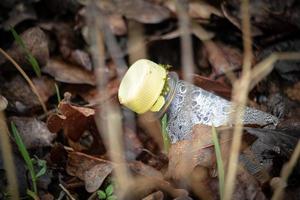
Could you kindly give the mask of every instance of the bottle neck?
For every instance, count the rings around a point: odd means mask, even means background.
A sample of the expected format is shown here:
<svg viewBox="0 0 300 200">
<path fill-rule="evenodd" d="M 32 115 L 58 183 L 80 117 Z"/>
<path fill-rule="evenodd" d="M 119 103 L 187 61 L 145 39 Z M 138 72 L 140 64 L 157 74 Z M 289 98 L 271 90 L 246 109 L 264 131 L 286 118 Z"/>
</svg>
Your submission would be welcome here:
<svg viewBox="0 0 300 200">
<path fill-rule="evenodd" d="M 179 79 L 178 80 L 178 76 L 176 72 L 169 72 L 167 76 L 168 85 L 169 89 L 167 93 L 167 94 L 164 95 L 165 101 L 164 105 L 163 106 L 159 111 L 154 113 L 156 119 L 158 119 L 162 117 L 167 111 L 176 93 L 177 84 Z"/>
</svg>

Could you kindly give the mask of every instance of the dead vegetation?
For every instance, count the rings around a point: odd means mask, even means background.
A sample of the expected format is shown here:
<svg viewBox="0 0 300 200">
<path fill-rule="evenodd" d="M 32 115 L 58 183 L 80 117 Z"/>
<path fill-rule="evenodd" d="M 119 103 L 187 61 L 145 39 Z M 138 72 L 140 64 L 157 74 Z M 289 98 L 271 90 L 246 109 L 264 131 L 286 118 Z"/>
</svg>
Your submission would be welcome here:
<svg viewBox="0 0 300 200">
<path fill-rule="evenodd" d="M 26 197 L 37 199 L 223 199 L 300 199 L 299 169 L 300 137 L 300 112 L 299 107 L 300 57 L 299 18 L 300 4 L 296 0 L 282 1 L 257 0 L 199 1 L 177 0 L 173 1 L 149 0 L 104 0 L 48 1 L 44 0 L 30 1 L 15 0 L 0 2 L 0 82 L 0 115 L 1 144 L 0 171 L 6 174 L 0 178 L 0 199 Z M 117 99 L 118 87 L 127 67 L 139 58 L 148 58 L 158 63 L 172 65 L 181 78 L 234 102 L 233 127 L 219 127 L 217 131 L 225 174 L 224 184 L 219 184 L 217 165 L 219 161 L 216 157 L 212 134 L 212 127 L 200 125 L 193 126 L 192 140 L 183 140 L 171 145 L 168 153 L 164 151 L 160 120 L 148 122 L 147 115 L 138 116 L 121 106 Z M 247 104 L 276 116 L 281 120 L 275 129 L 259 127 L 258 124 L 241 125 Z M 6 127 L 13 122 L 23 143 L 18 143 L 13 129 Z M 35 59 L 41 71 L 41 76 L 32 68 Z M 29 153 L 29 161 L 24 158 L 21 148 Z M 11 27 L 19 34 L 20 40 L 12 35 Z M 33 169 L 37 175 L 35 181 L 29 174 Z M 30 170 L 28 162 L 35 166 Z M 37 192 L 32 188 L 37 183 Z"/>
</svg>

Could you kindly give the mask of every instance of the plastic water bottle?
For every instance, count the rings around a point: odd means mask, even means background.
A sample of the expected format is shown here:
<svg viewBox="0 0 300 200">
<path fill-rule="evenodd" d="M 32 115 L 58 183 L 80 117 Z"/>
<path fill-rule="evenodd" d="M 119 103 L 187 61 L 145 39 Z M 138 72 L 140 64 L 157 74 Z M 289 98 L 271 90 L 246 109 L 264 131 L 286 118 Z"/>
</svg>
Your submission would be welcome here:
<svg viewBox="0 0 300 200">
<path fill-rule="evenodd" d="M 119 97 L 120 103 L 137 113 L 141 114 L 149 111 L 154 113 L 158 118 L 166 114 L 168 119 L 167 130 L 169 136 L 172 143 L 185 139 L 190 139 L 193 126 L 197 124 L 212 125 L 216 127 L 224 125 L 232 125 L 233 121 L 231 118 L 232 106 L 232 102 L 185 81 L 178 79 L 176 72 L 168 72 L 164 67 L 146 59 L 142 59 L 135 62 L 129 69 L 121 82 L 119 90 Z M 243 120 L 243 124 L 250 124 L 262 126 L 271 125 L 276 125 L 278 122 L 278 118 L 274 116 L 254 108 L 246 107 L 245 114 Z"/>
</svg>

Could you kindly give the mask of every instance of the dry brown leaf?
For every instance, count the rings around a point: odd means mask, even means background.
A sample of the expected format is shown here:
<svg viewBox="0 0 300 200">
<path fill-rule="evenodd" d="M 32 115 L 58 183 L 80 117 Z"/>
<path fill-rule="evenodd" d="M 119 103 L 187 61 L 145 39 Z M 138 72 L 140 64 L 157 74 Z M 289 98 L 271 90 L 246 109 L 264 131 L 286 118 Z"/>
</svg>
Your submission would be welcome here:
<svg viewBox="0 0 300 200">
<path fill-rule="evenodd" d="M 181 197 L 186 197 L 188 196 L 188 192 L 186 190 L 182 189 L 177 189 L 173 187 L 170 183 L 164 180 L 150 177 L 139 176 L 134 178 L 133 183 L 125 195 L 124 199 L 132 199 L 136 200 L 141 199 L 146 196 L 150 194 L 154 191 L 161 191 L 174 198 Z"/>
<path fill-rule="evenodd" d="M 26 20 L 36 20 L 37 18 L 37 16 L 35 10 L 30 5 L 21 3 L 20 4 L 16 4 L 13 9 L 9 12 L 9 17 L 3 24 L 4 29 L 7 30 L 8 30 L 12 27 L 14 27 L 20 23 Z"/>
<path fill-rule="evenodd" d="M 163 179 L 163 174 L 159 171 L 154 168 L 139 161 L 134 161 L 129 163 L 129 168 L 135 173 L 139 175 L 160 179 Z"/>
<path fill-rule="evenodd" d="M 124 35 L 127 33 L 127 27 L 125 21 L 122 17 L 121 15 L 117 14 L 112 14 L 107 16 L 107 22 L 109 26 L 112 33 L 119 36 Z"/>
<path fill-rule="evenodd" d="M 193 127 L 191 140 L 183 140 L 171 145 L 169 152 L 169 163 L 168 170 L 167 174 L 174 179 L 183 179 L 189 175 L 197 165 L 210 168 L 214 168 L 216 159 L 212 141 L 212 131 L 210 126 L 198 124 Z M 228 152 L 232 135 L 231 131 L 230 129 L 219 132 L 219 141 L 221 145 L 222 154 L 223 158 L 226 158 L 229 152 Z"/>
<path fill-rule="evenodd" d="M 79 49 L 74 49 L 76 50 L 72 50 L 68 58 L 64 58 L 66 59 L 73 63 L 83 67 L 85 69 L 89 71 L 92 71 L 92 66 L 91 59 L 88 54 L 88 53 L 84 51 Z"/>
<path fill-rule="evenodd" d="M 237 49 L 229 46 L 225 46 L 224 44 L 215 42 L 210 40 L 211 41 L 205 41 L 204 44 L 204 49 L 206 50 L 208 57 L 208 59 L 213 68 L 215 72 L 215 75 L 220 75 L 229 70 L 233 70 L 238 69 L 241 67 L 242 61 L 242 56 L 241 52 Z"/>
<path fill-rule="evenodd" d="M 141 142 L 137 136 L 137 133 L 132 130 L 132 129 L 125 127 L 124 134 L 124 153 L 127 160 L 135 160 L 137 157 L 142 151 L 143 146 Z"/>
<path fill-rule="evenodd" d="M 219 81 L 212 80 L 206 77 L 195 74 L 193 76 L 193 83 L 197 86 L 203 89 L 208 91 L 213 92 L 222 97 L 228 99 L 230 99 L 231 95 L 231 88 L 227 85 Z"/>
<path fill-rule="evenodd" d="M 161 191 L 157 191 L 157 192 L 152 193 L 141 200 L 163 200 L 164 199 L 164 195 Z"/>
<path fill-rule="evenodd" d="M 118 12 L 126 17 L 126 18 L 133 19 L 139 22 L 152 24 L 161 22 L 165 20 L 170 17 L 170 11 L 166 8 L 156 4 L 149 2 L 151 1 L 143 0 L 133 0 L 127 1 L 119 0 L 115 0 L 116 5 Z"/>
<path fill-rule="evenodd" d="M 94 121 L 95 110 L 93 109 L 76 106 L 71 105 L 70 103 L 65 101 L 61 101 L 58 106 L 58 110 L 60 114 L 54 114 L 50 116 L 49 117 L 47 121 L 47 125 L 50 131 L 56 132 L 60 130 L 61 129 L 63 129 L 64 133 L 66 136 L 74 141 L 78 141 L 80 137 L 81 137 L 85 130 L 89 130 L 93 127 L 95 126 Z"/>
<path fill-rule="evenodd" d="M 94 166 L 90 169 L 88 169 L 85 173 L 84 179 L 85 183 L 85 187 L 87 191 L 91 193 L 96 191 L 102 184 L 108 175 L 110 175 L 113 169 L 111 164 L 107 163 L 101 163 L 103 164 L 98 164 Z"/>
<path fill-rule="evenodd" d="M 110 99 L 117 96 L 118 90 L 120 83 L 121 82 L 117 79 L 113 79 L 115 80 L 111 80 L 107 85 L 106 83 L 106 91 L 107 91 L 106 95 L 99 94 L 99 90 L 95 88 L 94 88 L 87 90 L 81 90 L 77 88 L 74 88 L 73 87 L 75 93 L 76 92 L 75 90 L 77 89 L 77 94 L 80 96 L 91 105 L 101 104 L 102 103 L 106 100 Z"/>
<path fill-rule="evenodd" d="M 47 64 L 42 70 L 44 72 L 52 76 L 58 81 L 67 83 L 78 84 L 84 84 L 95 85 L 95 78 L 93 73 L 71 64 L 66 63 L 59 59 L 51 59 Z"/>
<path fill-rule="evenodd" d="M 41 98 L 45 103 L 49 98 L 50 97 L 55 94 L 55 81 L 52 79 L 45 76 L 40 76 L 42 77 L 36 77 L 32 79 L 32 81 L 34 84 L 38 92 L 41 97 Z"/>
<path fill-rule="evenodd" d="M 6 82 L 2 85 L 0 85 L 0 91 L 1 89 L 3 94 L 7 99 L 9 104 L 8 109 L 15 109 L 19 112 L 25 112 L 31 109 L 38 108 L 40 107 L 40 103 L 35 95 L 27 83 L 21 76 L 17 75 L 11 80 L 7 82 Z M 43 100 L 46 100 L 56 91 L 51 89 L 52 88 L 51 81 L 49 81 L 45 78 L 41 77 L 42 78 L 36 78 L 36 83 L 40 82 L 38 81 L 39 80 L 45 83 L 42 87 L 37 85 L 35 86 L 38 87 L 38 92 L 42 94 L 43 96 Z"/>
<path fill-rule="evenodd" d="M 289 98 L 293 100 L 300 101 L 300 82 L 297 83 L 292 86 L 294 87 L 287 88 L 286 93 Z"/>
<path fill-rule="evenodd" d="M 66 169 L 68 174 L 72 176 L 75 176 L 84 181 L 85 183 L 86 188 L 88 192 L 93 192 L 97 190 L 102 184 L 104 180 L 111 172 L 113 168 L 112 164 L 109 161 L 94 157 L 83 153 L 77 152 L 70 152 L 68 155 L 67 167 Z"/>
<path fill-rule="evenodd" d="M 191 18 L 204 19 L 210 19 L 211 15 L 213 14 L 217 16 L 222 17 L 223 16 L 220 10 L 213 6 L 203 1 L 193 1 L 189 3 L 189 12 L 188 10 L 189 15 Z"/>
<path fill-rule="evenodd" d="M 28 149 L 36 148 L 41 147 L 47 147 L 51 146 L 53 141 L 56 137 L 56 134 L 49 132 L 45 123 L 36 119 L 37 118 L 19 117 L 10 117 L 10 120 L 14 122 L 26 147 Z"/>
</svg>

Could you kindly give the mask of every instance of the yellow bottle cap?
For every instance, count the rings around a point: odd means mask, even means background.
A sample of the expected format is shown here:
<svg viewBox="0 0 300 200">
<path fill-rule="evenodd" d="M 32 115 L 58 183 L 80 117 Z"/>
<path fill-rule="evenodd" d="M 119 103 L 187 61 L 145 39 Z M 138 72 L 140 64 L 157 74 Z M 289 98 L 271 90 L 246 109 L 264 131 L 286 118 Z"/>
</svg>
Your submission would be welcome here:
<svg viewBox="0 0 300 200">
<path fill-rule="evenodd" d="M 167 74 L 166 69 L 159 65 L 149 60 L 145 59 L 141 59 L 132 64 L 126 73 L 121 82 L 118 93 L 118 97 L 121 104 L 122 104 L 133 111 L 139 114 L 145 113 L 150 110 L 153 111 L 158 111 L 163 105 L 164 99 L 160 96 L 164 86 L 166 80 Z"/>
</svg>

